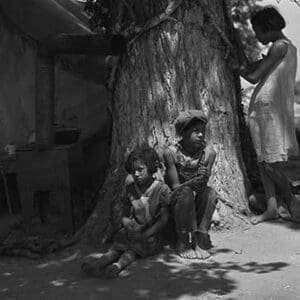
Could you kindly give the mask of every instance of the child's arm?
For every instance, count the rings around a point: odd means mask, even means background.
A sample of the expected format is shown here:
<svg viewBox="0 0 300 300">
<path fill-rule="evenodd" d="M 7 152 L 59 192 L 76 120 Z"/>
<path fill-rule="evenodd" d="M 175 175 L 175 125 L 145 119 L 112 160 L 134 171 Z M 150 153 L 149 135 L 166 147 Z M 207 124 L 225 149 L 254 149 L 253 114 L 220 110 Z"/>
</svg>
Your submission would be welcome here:
<svg viewBox="0 0 300 300">
<path fill-rule="evenodd" d="M 173 190 L 180 186 L 179 177 L 177 171 L 177 170 L 173 156 L 170 150 L 169 149 L 165 149 L 163 156 L 164 158 L 166 169 L 166 174 L 168 182 L 172 190 Z"/>
<path fill-rule="evenodd" d="M 137 232 L 130 232 L 131 237 L 135 238 L 136 239 L 147 239 L 159 232 L 165 225 L 168 221 L 169 211 L 168 207 L 170 203 L 171 192 L 168 186 L 164 184 L 160 189 L 159 201 L 159 205 L 155 220 L 153 224 L 148 228 L 143 231 L 144 230 Z"/>
<path fill-rule="evenodd" d="M 273 44 L 273 45 L 270 50 L 267 56 L 266 56 L 261 60 L 257 63 L 246 68 L 241 68 L 240 71 L 240 75 L 245 79 L 251 83 L 254 84 L 258 82 L 265 77 L 287 52 L 287 45 L 283 42 L 278 41 Z"/>
<path fill-rule="evenodd" d="M 161 207 L 160 209 L 159 216 L 154 224 L 142 233 L 145 238 L 148 238 L 154 235 L 162 229 L 166 224 L 168 220 L 169 212 L 167 207 Z"/>
<path fill-rule="evenodd" d="M 181 184 L 180 185 L 178 173 L 176 168 L 174 159 L 169 149 L 166 149 L 164 153 L 164 159 L 166 167 L 166 175 L 170 186 L 172 190 L 174 190 L 180 187 L 184 186 L 188 186 L 192 188 L 193 190 L 197 190 L 197 187 L 200 188 L 204 185 L 206 185 L 209 177 L 208 175 L 207 168 L 200 169 L 200 173 L 195 177 Z"/>
<path fill-rule="evenodd" d="M 202 166 L 201 164 L 198 169 L 197 176 L 190 180 L 185 182 L 183 185 L 187 185 L 197 192 L 198 190 L 200 191 L 206 186 L 211 175 L 211 171 L 216 158 L 216 153 L 212 146 L 207 146 L 205 150 L 205 158 Z"/>
</svg>

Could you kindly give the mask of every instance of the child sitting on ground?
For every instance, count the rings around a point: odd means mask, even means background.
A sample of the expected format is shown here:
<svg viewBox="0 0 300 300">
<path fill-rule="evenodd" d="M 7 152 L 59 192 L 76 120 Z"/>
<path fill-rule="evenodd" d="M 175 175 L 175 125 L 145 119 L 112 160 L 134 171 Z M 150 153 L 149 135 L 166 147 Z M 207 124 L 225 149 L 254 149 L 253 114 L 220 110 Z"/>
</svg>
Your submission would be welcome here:
<svg viewBox="0 0 300 300">
<path fill-rule="evenodd" d="M 129 154 L 125 166 L 127 172 L 132 175 L 133 181 L 127 183 L 126 188 L 126 195 L 123 201 L 123 210 L 122 227 L 116 235 L 113 244 L 109 250 L 98 259 L 93 262 L 85 262 L 82 266 L 83 271 L 92 275 L 97 276 L 103 275 L 109 278 L 114 278 L 126 267 L 132 263 L 138 257 L 145 257 L 159 253 L 162 249 L 162 241 L 160 237 L 160 231 L 168 221 L 168 208 L 170 196 L 170 190 L 166 184 L 156 179 L 154 175 L 160 166 L 159 156 L 153 148 L 147 147 L 136 148 L 136 149 Z"/>
<path fill-rule="evenodd" d="M 175 146 L 171 146 L 166 149 L 164 153 L 164 158 L 166 166 L 166 176 L 167 182 L 173 191 L 171 199 L 176 230 L 177 240 L 176 250 L 180 257 L 190 259 L 207 259 L 210 255 L 207 249 L 212 247 L 208 232 L 217 201 L 218 195 L 212 188 L 207 186 L 213 164 L 215 160 L 216 154 L 212 147 L 207 147 L 204 138 L 207 120 L 202 111 L 196 110 L 189 110 L 180 113 L 175 122 L 175 127 L 178 135 L 182 138 Z"/>
</svg>

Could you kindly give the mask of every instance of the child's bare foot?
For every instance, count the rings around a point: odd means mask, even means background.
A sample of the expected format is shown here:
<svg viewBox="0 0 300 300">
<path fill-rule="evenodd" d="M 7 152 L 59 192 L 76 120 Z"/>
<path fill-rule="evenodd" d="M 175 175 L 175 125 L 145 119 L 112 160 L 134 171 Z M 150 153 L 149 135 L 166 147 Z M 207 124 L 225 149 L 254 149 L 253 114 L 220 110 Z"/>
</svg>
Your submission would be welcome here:
<svg viewBox="0 0 300 300">
<path fill-rule="evenodd" d="M 212 248 L 212 243 L 210 237 L 210 235 L 206 232 L 196 231 L 194 235 L 195 237 L 195 251 L 199 257 L 200 255 L 201 257 L 201 259 L 206 259 L 210 257 L 211 256 L 209 252 L 206 250 Z"/>
<path fill-rule="evenodd" d="M 251 218 L 250 222 L 254 225 L 256 225 L 262 222 L 264 222 L 270 220 L 278 219 L 279 217 L 278 212 L 277 210 L 271 211 L 266 210 L 263 214 L 256 216 L 252 218 Z"/>
<path fill-rule="evenodd" d="M 182 258 L 187 259 L 201 259 L 202 257 L 200 253 L 198 253 L 193 249 L 191 244 L 187 244 L 182 242 L 183 243 L 178 243 L 176 247 L 176 251 L 178 255 Z"/>
<path fill-rule="evenodd" d="M 118 276 L 121 271 L 121 269 L 119 265 L 115 263 L 114 263 L 110 265 L 105 268 L 104 272 L 104 276 L 107 278 L 112 279 L 118 277 Z"/>
<path fill-rule="evenodd" d="M 177 240 L 176 251 L 178 255 L 182 258 L 187 259 L 202 259 L 202 255 L 198 252 L 196 252 L 193 248 L 193 236 L 192 232 L 178 232 L 177 235 Z"/>
<path fill-rule="evenodd" d="M 201 248 L 197 245 L 196 246 L 194 251 L 197 253 L 197 258 L 200 259 L 208 259 L 211 255 L 208 251 Z"/>
</svg>

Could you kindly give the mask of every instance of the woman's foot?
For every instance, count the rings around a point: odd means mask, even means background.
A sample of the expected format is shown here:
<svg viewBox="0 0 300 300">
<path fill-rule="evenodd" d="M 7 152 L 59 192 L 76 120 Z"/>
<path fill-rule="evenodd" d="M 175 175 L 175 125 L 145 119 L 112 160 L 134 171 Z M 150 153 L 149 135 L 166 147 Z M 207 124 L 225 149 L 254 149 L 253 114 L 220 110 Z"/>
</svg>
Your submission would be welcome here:
<svg viewBox="0 0 300 300">
<path fill-rule="evenodd" d="M 300 218 L 296 218 L 290 214 L 290 213 L 287 209 L 282 206 L 280 206 L 278 210 L 279 217 L 284 220 L 287 221 L 298 223 L 300 223 Z"/>
<path fill-rule="evenodd" d="M 250 222 L 254 225 L 256 225 L 263 222 L 271 220 L 274 220 L 279 218 L 278 211 L 276 210 L 269 211 L 267 210 L 262 214 L 251 218 Z"/>
<path fill-rule="evenodd" d="M 114 263 L 110 265 L 105 268 L 104 273 L 104 277 L 109 278 L 107 279 L 112 279 L 118 277 L 119 273 L 121 272 L 121 268 L 120 267 L 117 263 Z"/>
<path fill-rule="evenodd" d="M 300 221 L 300 195 L 293 195 L 292 201 L 291 201 L 289 209 L 290 210 L 293 221 L 297 222 L 298 224 Z"/>
</svg>

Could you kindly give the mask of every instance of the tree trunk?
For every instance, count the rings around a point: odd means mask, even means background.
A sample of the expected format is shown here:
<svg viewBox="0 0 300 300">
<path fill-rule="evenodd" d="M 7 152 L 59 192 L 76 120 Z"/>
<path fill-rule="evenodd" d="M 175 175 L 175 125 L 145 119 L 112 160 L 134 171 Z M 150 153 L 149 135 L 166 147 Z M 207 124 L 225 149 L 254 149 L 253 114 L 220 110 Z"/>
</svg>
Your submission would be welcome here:
<svg viewBox="0 0 300 300">
<path fill-rule="evenodd" d="M 169 19 L 139 37 L 121 60 L 115 86 L 112 111 L 113 117 L 113 126 L 110 165 L 110 170 L 103 188 L 99 195 L 96 208 L 84 227 L 85 237 L 101 246 L 112 234 L 119 219 L 120 201 L 126 175 L 123 169 L 124 154 L 138 144 L 146 142 L 161 152 L 162 147 L 173 142 L 175 137 L 173 123 L 179 111 L 187 109 L 201 109 L 208 115 L 207 138 L 217 152 L 217 156 L 210 183 L 219 193 L 225 204 L 221 212 L 224 222 L 230 224 L 240 218 L 236 218 L 246 207 L 246 191 L 245 184 L 246 176 L 240 147 L 238 111 L 234 77 L 227 64 L 229 49 L 224 40 L 227 30 L 225 7 L 220 0 L 184 1 Z M 135 10 L 139 20 L 146 20 L 167 8 L 168 1 L 159 0 L 137 0 Z"/>
</svg>

